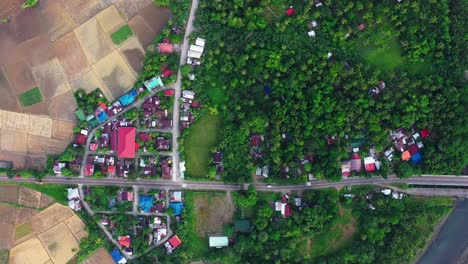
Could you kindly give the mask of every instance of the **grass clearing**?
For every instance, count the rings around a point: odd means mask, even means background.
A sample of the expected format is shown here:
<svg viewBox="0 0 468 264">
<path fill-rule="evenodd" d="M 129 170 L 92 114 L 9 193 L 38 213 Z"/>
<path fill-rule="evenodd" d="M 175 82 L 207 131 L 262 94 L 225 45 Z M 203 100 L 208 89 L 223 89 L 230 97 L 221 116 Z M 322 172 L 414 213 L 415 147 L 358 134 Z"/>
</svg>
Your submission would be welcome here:
<svg viewBox="0 0 468 264">
<path fill-rule="evenodd" d="M 34 87 L 34 88 L 19 95 L 19 99 L 24 108 L 25 107 L 38 103 L 39 103 L 43 101 L 43 97 L 38 87 Z"/>
<path fill-rule="evenodd" d="M 207 87 L 206 93 L 210 98 L 212 101 L 214 105 L 219 105 L 217 106 L 223 105 L 226 103 L 225 98 L 225 92 L 221 87 L 217 86 L 212 86 L 208 88 Z"/>
<path fill-rule="evenodd" d="M 72 187 L 77 187 L 75 186 L 65 185 L 51 184 L 45 183 L 41 185 L 37 184 L 29 183 L 22 183 L 18 185 L 21 185 L 45 194 L 53 198 L 58 202 L 64 205 L 68 205 L 68 200 L 66 194 L 66 189 Z"/>
<path fill-rule="evenodd" d="M 197 232 L 197 227 L 195 209 L 194 201 L 197 194 L 193 192 L 185 192 L 185 207 L 186 212 L 184 221 L 187 226 L 186 241 L 190 241 L 190 243 L 184 243 L 181 245 L 189 248 L 185 250 L 192 253 L 194 258 L 199 258 L 206 256 L 208 252 L 209 248 L 207 245 L 209 240 L 200 236 Z"/>
<path fill-rule="evenodd" d="M 223 225 L 232 222 L 232 219 L 235 209 L 232 199 L 223 192 L 194 192 L 194 208 L 196 212 L 196 231 L 200 236 L 205 237 L 209 234 L 216 233 L 221 233 L 223 230 Z"/>
<path fill-rule="evenodd" d="M 187 164 L 187 177 L 201 178 L 206 177 L 208 173 L 208 166 L 211 159 L 211 148 L 214 147 L 218 140 L 218 132 L 221 126 L 221 120 L 219 115 L 205 114 L 191 127 L 184 141 L 184 145 Z"/>
<path fill-rule="evenodd" d="M 401 48 L 399 44 L 398 44 L 396 40 L 393 40 L 388 43 L 388 45 L 384 47 L 380 47 L 369 45 L 358 49 L 361 55 L 368 64 L 374 67 L 385 70 L 391 70 L 395 68 L 403 65 L 404 61 L 401 55 Z"/>
<path fill-rule="evenodd" d="M 125 41 L 130 37 L 134 34 L 133 33 L 131 29 L 128 25 L 124 25 L 126 26 L 123 26 L 118 30 L 111 34 L 111 38 L 114 44 L 119 45 Z"/>
<path fill-rule="evenodd" d="M 15 240 L 17 240 L 26 236 L 32 233 L 33 232 L 33 228 L 31 224 L 32 223 L 27 222 L 16 226 L 15 231 Z"/>
</svg>

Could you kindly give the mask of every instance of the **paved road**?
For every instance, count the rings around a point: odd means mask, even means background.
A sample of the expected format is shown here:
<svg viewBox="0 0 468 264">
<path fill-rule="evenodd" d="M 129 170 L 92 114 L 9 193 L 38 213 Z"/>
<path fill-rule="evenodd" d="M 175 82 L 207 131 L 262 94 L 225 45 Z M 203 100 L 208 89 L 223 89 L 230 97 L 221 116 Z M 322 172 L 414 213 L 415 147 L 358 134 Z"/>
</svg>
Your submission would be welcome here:
<svg viewBox="0 0 468 264">
<path fill-rule="evenodd" d="M 183 180 L 178 176 L 180 175 L 179 168 L 179 163 L 180 159 L 178 151 L 178 139 L 180 135 L 179 124 L 179 117 L 180 103 L 181 91 L 182 79 L 181 66 L 186 64 L 189 42 L 188 36 L 193 32 L 193 25 L 196 11 L 198 7 L 198 0 L 192 0 L 191 8 L 188 20 L 186 27 L 182 46 L 176 83 L 174 85 L 175 92 L 173 116 L 173 145 L 172 143 L 173 151 L 173 176 L 172 180 L 174 181 Z"/>
<path fill-rule="evenodd" d="M 254 184 L 258 191 L 286 192 L 313 189 L 333 188 L 360 185 L 381 185 L 395 183 L 403 183 L 419 185 L 457 186 L 464 186 L 468 187 L 468 176 L 414 176 L 409 179 L 400 179 L 394 176 L 390 176 L 387 180 L 379 177 L 369 178 L 352 178 L 336 182 L 330 182 L 321 180 L 312 182 L 310 186 L 304 185 L 277 185 L 275 184 L 269 185 L 261 183 Z M 43 183 L 68 184 L 99 185 L 128 187 L 135 186 L 150 188 L 178 190 L 182 189 L 193 190 L 210 190 L 233 191 L 241 190 L 243 185 L 235 184 L 226 184 L 218 182 L 179 181 L 178 182 L 159 180 L 160 181 L 142 179 L 133 181 L 123 179 L 105 178 L 101 179 L 85 178 L 46 177 Z M 20 178 L 9 179 L 5 176 L 0 176 L 0 181 L 17 182 L 35 182 L 35 179 L 24 179 Z"/>
</svg>

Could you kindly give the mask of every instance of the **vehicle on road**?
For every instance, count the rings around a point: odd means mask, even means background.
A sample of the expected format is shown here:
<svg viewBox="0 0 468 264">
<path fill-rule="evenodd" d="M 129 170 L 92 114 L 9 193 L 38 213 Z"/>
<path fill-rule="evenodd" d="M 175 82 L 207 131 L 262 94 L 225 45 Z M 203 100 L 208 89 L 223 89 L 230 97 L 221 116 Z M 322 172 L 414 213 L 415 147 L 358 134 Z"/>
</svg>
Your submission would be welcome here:
<svg viewBox="0 0 468 264">
<path fill-rule="evenodd" d="M 66 180 L 71 180 L 71 178 L 67 177 Z"/>
</svg>

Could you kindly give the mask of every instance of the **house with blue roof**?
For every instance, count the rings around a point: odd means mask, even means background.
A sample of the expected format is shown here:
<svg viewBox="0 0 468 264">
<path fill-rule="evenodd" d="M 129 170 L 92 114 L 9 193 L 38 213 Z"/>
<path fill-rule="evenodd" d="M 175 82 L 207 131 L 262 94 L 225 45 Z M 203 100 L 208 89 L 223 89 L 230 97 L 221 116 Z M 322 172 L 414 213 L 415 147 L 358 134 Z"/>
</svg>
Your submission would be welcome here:
<svg viewBox="0 0 468 264">
<path fill-rule="evenodd" d="M 123 264 L 127 263 L 127 261 L 122 254 L 118 249 L 114 249 L 111 253 L 112 254 L 110 254 L 113 259 L 115 263 L 119 264 Z"/>
<path fill-rule="evenodd" d="M 140 195 L 139 198 L 139 205 L 142 211 L 145 212 L 150 212 L 154 202 L 154 197 L 150 195 Z"/>
<path fill-rule="evenodd" d="M 127 93 L 123 95 L 119 98 L 120 103 L 124 106 L 125 106 L 129 105 L 135 101 L 135 97 L 128 93 Z"/>
<path fill-rule="evenodd" d="M 151 79 L 144 82 L 144 86 L 146 87 L 148 91 L 150 91 L 159 86 L 164 86 L 163 82 L 162 81 L 160 76 L 156 76 Z"/>
<path fill-rule="evenodd" d="M 176 216 L 181 214 L 184 208 L 184 205 L 180 202 L 171 202 L 169 207 L 172 209 L 173 209 L 174 215 Z"/>
<path fill-rule="evenodd" d="M 101 123 L 102 123 L 108 119 L 108 116 L 105 111 L 103 111 L 97 116 L 97 120 Z"/>
<path fill-rule="evenodd" d="M 421 163 L 423 159 L 423 158 L 420 152 L 416 152 L 418 153 L 413 154 L 411 157 L 412 162 L 416 164 Z"/>
</svg>

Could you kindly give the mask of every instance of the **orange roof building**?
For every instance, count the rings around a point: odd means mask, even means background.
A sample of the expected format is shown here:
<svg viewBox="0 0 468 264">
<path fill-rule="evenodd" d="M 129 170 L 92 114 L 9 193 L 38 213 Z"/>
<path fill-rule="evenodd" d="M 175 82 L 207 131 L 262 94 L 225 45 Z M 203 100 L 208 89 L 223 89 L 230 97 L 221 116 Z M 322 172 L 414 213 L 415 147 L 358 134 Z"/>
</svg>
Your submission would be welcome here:
<svg viewBox="0 0 468 264">
<path fill-rule="evenodd" d="M 171 43 L 159 43 L 158 45 L 158 49 L 160 53 L 165 54 L 170 54 L 174 52 L 174 45 Z"/>
<path fill-rule="evenodd" d="M 409 151 L 405 151 L 403 152 L 401 157 L 403 161 L 407 161 L 411 159 L 411 155 Z"/>
</svg>

